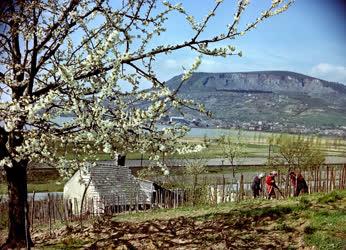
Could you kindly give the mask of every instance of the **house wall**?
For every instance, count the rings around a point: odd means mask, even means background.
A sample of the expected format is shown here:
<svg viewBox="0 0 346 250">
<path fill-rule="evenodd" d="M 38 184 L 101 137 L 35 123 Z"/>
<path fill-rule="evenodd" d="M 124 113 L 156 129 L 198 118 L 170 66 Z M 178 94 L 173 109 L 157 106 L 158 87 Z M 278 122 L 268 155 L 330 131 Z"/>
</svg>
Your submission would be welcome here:
<svg viewBox="0 0 346 250">
<path fill-rule="evenodd" d="M 72 213 L 75 214 L 79 214 L 83 194 L 86 186 L 89 180 L 89 174 L 83 174 L 79 169 L 65 185 L 64 188 L 64 192 L 63 196 L 65 200 L 69 200 L 72 204 Z M 93 188 L 89 186 L 89 188 L 87 189 Z"/>
<path fill-rule="evenodd" d="M 153 196 L 155 192 L 155 188 L 154 187 L 153 182 L 145 180 L 139 179 L 136 180 L 139 182 L 140 189 L 145 193 L 146 197 L 145 202 L 149 204 L 150 204 L 152 200 L 152 196 Z"/>
</svg>

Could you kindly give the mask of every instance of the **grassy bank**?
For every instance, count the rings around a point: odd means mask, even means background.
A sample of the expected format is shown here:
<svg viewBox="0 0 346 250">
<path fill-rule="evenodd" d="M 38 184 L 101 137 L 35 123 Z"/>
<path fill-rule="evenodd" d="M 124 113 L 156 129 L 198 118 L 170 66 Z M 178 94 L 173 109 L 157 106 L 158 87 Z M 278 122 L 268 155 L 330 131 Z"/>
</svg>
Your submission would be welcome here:
<svg viewBox="0 0 346 250">
<path fill-rule="evenodd" d="M 322 193 L 283 200 L 249 200 L 238 203 L 226 203 L 215 206 L 183 207 L 176 209 L 163 209 L 131 214 L 124 214 L 113 217 L 103 218 L 85 223 L 85 228 L 81 230 L 77 223 L 66 228 L 62 226 L 50 236 L 44 228 L 33 233 L 37 249 L 107 248 L 129 249 L 133 248 L 146 249 L 193 249 L 252 249 L 256 248 L 269 249 L 301 249 L 344 249 L 346 245 L 346 190 L 326 194 Z"/>
<path fill-rule="evenodd" d="M 42 180 L 42 182 L 28 183 L 28 192 L 31 193 L 34 191 L 37 192 L 62 192 L 65 182 L 61 179 L 57 179 L 55 180 L 45 180 L 47 181 Z M 0 183 L 0 194 L 7 194 L 7 184 L 5 183 Z"/>
</svg>

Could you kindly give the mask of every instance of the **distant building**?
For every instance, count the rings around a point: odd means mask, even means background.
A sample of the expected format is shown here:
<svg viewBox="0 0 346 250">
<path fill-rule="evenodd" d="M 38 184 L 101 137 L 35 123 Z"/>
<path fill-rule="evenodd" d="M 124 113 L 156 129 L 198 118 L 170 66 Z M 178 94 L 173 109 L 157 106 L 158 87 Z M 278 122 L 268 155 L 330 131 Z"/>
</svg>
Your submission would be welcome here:
<svg viewBox="0 0 346 250">
<path fill-rule="evenodd" d="M 172 123 L 178 123 L 185 124 L 189 124 L 189 120 L 188 122 L 184 117 L 178 117 L 172 116 L 171 118 L 170 116 L 169 122 Z"/>
</svg>

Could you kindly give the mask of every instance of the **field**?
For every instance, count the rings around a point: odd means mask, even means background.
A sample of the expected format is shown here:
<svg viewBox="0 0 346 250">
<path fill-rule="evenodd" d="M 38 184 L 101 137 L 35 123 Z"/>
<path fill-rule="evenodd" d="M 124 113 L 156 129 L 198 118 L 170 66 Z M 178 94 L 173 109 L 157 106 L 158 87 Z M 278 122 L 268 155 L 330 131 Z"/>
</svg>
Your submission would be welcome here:
<svg viewBox="0 0 346 250">
<path fill-rule="evenodd" d="M 236 203 L 226 203 L 216 206 L 182 207 L 172 210 L 161 210 L 119 215 L 114 217 L 102 218 L 85 223 L 83 229 L 76 223 L 67 226 L 55 225 L 56 229 L 50 235 L 45 227 L 39 228 L 32 233 L 37 249 L 73 249 L 77 248 L 90 249 L 106 248 L 123 249 L 255 249 L 317 249 L 346 249 L 346 190 L 325 194 L 321 193 L 283 200 L 249 200 Z"/>
<path fill-rule="evenodd" d="M 222 135 L 228 136 L 235 142 L 237 141 L 238 135 L 240 131 L 240 141 L 244 148 L 247 158 L 256 157 L 261 157 L 266 158 L 268 154 L 269 143 L 268 142 L 269 138 L 273 137 L 277 137 L 283 134 L 276 133 L 252 131 L 241 131 L 233 129 L 214 129 L 192 128 L 190 132 L 185 137 L 181 139 L 182 142 L 186 142 L 190 144 L 206 144 L 206 148 L 200 152 L 189 155 L 167 154 L 166 157 L 175 159 L 188 158 L 192 156 L 198 158 L 218 158 L 223 157 L 222 151 L 217 142 L 218 137 Z M 327 156 L 342 157 L 346 157 L 346 140 L 341 138 L 331 137 L 319 137 L 311 135 L 305 135 L 304 138 L 308 139 L 312 138 L 316 141 L 319 141 L 323 150 Z M 111 160 L 110 156 L 104 153 L 101 148 L 95 155 L 93 155 L 82 153 L 79 155 L 72 153 L 72 145 L 67 145 L 66 149 L 60 148 L 60 154 L 65 155 L 71 159 L 110 160 Z M 137 152 L 132 152 L 127 154 L 127 159 L 131 160 L 140 159 L 148 159 L 148 155 L 142 155 Z M 298 135 L 288 134 L 284 134 L 293 137 Z M 273 149 L 275 152 L 275 147 Z"/>
<path fill-rule="evenodd" d="M 228 130 L 224 129 L 193 129 L 182 141 L 192 144 L 199 144 L 207 142 L 207 147 L 200 152 L 186 155 L 179 155 L 177 154 L 165 156 L 165 160 L 176 159 L 203 158 L 212 159 L 224 157 L 221 149 L 217 142 L 218 136 L 223 135 L 229 136 L 236 142 L 239 131 L 232 129 Z M 274 136 L 279 136 L 280 134 L 269 133 L 265 132 L 245 131 L 241 131 L 240 139 L 244 149 L 245 155 L 242 159 L 238 159 L 239 164 L 245 164 L 250 163 L 257 166 L 256 161 L 265 162 L 268 155 L 269 144 L 268 139 Z M 62 191 L 65 180 L 55 174 L 47 175 L 40 173 L 29 177 L 28 191 L 47 192 Z M 340 138 L 326 137 L 314 137 L 315 140 L 320 140 L 322 149 L 326 154 L 328 161 L 336 160 L 340 162 L 346 163 L 346 140 Z M 86 158 L 90 160 L 95 160 L 96 158 L 100 160 L 111 160 L 110 156 L 104 153 L 100 150 L 96 155 L 92 156 L 84 154 L 77 156 L 72 153 L 72 146 L 68 145 L 66 149 L 68 158 L 72 159 L 79 158 Z M 143 155 L 135 152 L 127 154 L 127 160 L 131 160 L 148 159 L 147 155 Z M 231 174 L 229 169 L 220 167 L 220 168 L 209 169 L 209 173 L 218 174 Z M 249 167 L 240 170 L 246 172 L 255 172 L 269 170 L 263 167 L 259 168 Z M 0 178 L 0 194 L 8 192 L 5 180 Z M 65 154 L 64 149 L 60 149 L 60 154 Z M 224 164 L 226 165 L 230 163 L 225 159 Z M 275 152 L 275 146 L 271 148 Z M 310 139 L 310 136 L 305 137 Z"/>
</svg>

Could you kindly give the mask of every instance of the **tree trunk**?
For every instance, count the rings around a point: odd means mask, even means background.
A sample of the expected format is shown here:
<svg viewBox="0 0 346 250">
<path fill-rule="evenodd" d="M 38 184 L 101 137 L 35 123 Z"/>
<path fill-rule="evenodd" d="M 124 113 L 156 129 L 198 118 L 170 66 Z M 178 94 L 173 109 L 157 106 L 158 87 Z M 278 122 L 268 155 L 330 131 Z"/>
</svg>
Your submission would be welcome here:
<svg viewBox="0 0 346 250">
<path fill-rule="evenodd" d="M 8 189 L 9 205 L 8 220 L 9 218 L 8 227 L 8 237 L 6 243 L 0 249 L 21 248 L 29 248 L 33 245 L 31 240 L 29 228 L 28 217 L 27 189 L 27 161 L 18 163 L 14 161 L 11 168 L 7 167 L 5 168 L 7 179 Z"/>
</svg>

